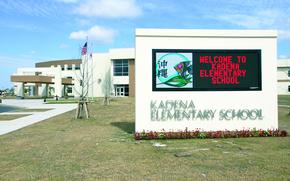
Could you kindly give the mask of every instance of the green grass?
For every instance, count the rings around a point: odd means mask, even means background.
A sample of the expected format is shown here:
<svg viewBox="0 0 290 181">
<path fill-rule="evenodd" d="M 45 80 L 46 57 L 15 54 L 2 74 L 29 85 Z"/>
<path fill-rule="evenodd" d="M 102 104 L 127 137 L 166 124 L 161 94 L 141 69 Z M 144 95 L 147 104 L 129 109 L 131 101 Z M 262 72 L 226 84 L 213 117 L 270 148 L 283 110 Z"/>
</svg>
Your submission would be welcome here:
<svg viewBox="0 0 290 181">
<path fill-rule="evenodd" d="M 24 98 L 25 99 L 42 99 L 45 97 L 41 96 L 29 96 L 25 95 Z M 13 95 L 15 96 L 7 96 L 1 98 L 3 99 L 19 99 L 20 97 Z M 48 98 L 52 98 L 54 97 L 50 97 Z"/>
<path fill-rule="evenodd" d="M 6 97 L 0 96 L 0 99 L 16 99 L 16 96 L 4 96 Z"/>
<path fill-rule="evenodd" d="M 53 109 L 19 109 L 12 112 L 45 112 Z"/>
<path fill-rule="evenodd" d="M 57 100 L 53 99 L 49 99 L 47 100 L 47 104 L 67 104 L 78 103 L 79 101 L 79 99 L 77 98 L 70 98 L 66 99 L 61 99 Z M 92 102 L 101 101 L 101 98 L 92 98 L 94 99 L 89 98 L 89 101 Z"/>
<path fill-rule="evenodd" d="M 78 99 L 62 99 L 58 100 L 47 100 L 47 104 L 67 104 L 78 103 Z"/>
<path fill-rule="evenodd" d="M 288 95 L 279 95 L 278 98 L 278 104 L 281 105 L 286 105 L 290 106 L 290 96 Z"/>
<path fill-rule="evenodd" d="M 2 115 L 4 114 L 0 115 L 0 121 L 5 121 L 17 119 L 23 117 L 31 115 L 29 114 L 24 114 L 10 115 L 4 115 L 6 114 Z"/>
<path fill-rule="evenodd" d="M 283 138 L 279 137 L 261 138 L 217 139 L 167 140 L 135 141 L 133 137 L 134 127 L 134 99 L 130 98 L 114 99 L 109 106 L 102 106 L 99 100 L 90 106 L 92 118 L 88 120 L 73 120 L 74 112 L 70 112 L 0 137 L 0 180 L 201 180 L 205 179 L 212 180 L 290 180 L 290 137 Z M 290 132 L 290 119 L 287 108 L 279 108 L 279 127 Z M 156 148 L 151 145 L 157 142 L 167 144 L 165 148 Z M 188 157 L 176 157 L 175 154 L 181 154 L 188 155 Z"/>
</svg>

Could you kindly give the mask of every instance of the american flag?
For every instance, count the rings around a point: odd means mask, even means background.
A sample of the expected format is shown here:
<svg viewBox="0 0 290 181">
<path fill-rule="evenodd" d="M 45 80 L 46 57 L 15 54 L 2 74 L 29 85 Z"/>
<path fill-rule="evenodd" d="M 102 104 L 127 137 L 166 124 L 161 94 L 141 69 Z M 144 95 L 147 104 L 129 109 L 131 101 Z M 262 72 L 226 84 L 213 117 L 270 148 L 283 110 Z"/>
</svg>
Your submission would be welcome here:
<svg viewBox="0 0 290 181">
<path fill-rule="evenodd" d="M 87 41 L 82 48 L 81 55 L 86 55 L 87 53 Z"/>
</svg>

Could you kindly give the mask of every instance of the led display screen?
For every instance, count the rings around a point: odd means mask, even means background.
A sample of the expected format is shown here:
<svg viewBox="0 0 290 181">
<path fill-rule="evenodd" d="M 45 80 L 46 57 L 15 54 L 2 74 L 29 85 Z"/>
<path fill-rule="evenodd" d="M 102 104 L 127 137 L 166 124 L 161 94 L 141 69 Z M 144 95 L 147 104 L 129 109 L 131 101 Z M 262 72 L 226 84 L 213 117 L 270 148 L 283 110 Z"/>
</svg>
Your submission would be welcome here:
<svg viewBox="0 0 290 181">
<path fill-rule="evenodd" d="M 262 90 L 261 79 L 261 50 L 184 50 L 152 49 L 152 70 L 153 68 L 152 83 L 153 91 L 237 91 L 257 91 Z"/>
</svg>

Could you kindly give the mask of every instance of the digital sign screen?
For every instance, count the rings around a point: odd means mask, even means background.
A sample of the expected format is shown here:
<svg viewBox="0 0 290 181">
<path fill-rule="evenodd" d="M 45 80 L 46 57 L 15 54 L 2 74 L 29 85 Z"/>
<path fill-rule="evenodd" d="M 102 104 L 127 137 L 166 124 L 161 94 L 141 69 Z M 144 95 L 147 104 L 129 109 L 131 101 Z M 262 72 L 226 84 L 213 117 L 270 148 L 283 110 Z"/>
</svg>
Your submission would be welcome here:
<svg viewBox="0 0 290 181">
<path fill-rule="evenodd" d="M 153 67 L 152 83 L 153 91 L 226 91 L 235 90 L 239 91 L 262 90 L 261 81 L 261 50 L 176 50 L 152 49 L 152 69 Z"/>
</svg>

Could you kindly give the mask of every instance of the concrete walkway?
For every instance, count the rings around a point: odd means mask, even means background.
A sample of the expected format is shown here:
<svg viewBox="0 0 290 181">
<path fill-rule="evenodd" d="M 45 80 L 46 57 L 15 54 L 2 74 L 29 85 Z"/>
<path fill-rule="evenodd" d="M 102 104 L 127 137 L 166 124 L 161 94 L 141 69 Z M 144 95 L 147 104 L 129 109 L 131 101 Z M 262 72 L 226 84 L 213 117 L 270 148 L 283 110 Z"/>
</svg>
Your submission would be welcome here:
<svg viewBox="0 0 290 181">
<path fill-rule="evenodd" d="M 44 112 L 16 112 L 13 114 L 33 114 L 27 116 L 12 120 L 6 121 L 0 121 L 0 135 L 6 134 L 30 125 L 47 119 L 60 114 L 73 110 L 77 108 L 77 104 L 45 104 L 44 105 L 43 100 L 15 100 L 5 99 L 7 100 L 3 100 L 2 104 L 5 105 L 23 107 L 29 109 L 52 109 Z M 11 115 L 14 113 L 12 112 L 2 112 L 4 113 L 0 113 L 0 115 L 7 114 Z"/>
<path fill-rule="evenodd" d="M 290 106 L 288 105 L 278 105 L 278 107 L 290 108 Z"/>
</svg>

